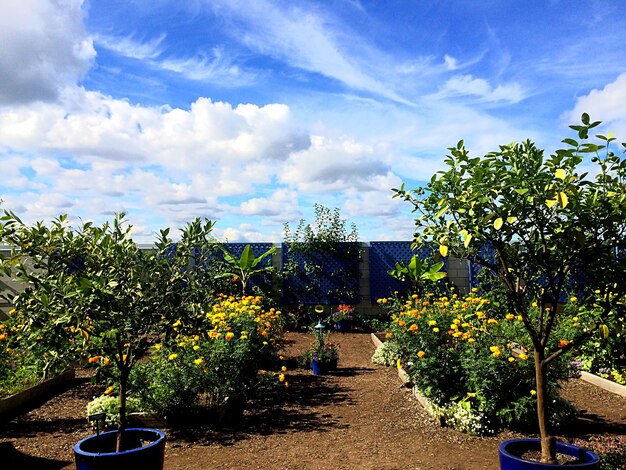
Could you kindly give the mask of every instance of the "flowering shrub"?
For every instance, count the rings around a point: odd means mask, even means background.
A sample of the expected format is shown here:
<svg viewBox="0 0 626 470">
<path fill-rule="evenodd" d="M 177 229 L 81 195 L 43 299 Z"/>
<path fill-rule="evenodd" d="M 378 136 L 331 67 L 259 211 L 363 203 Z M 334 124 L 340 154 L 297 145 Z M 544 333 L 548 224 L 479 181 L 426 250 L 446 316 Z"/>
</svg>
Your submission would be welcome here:
<svg viewBox="0 0 626 470">
<path fill-rule="evenodd" d="M 315 360 L 324 366 L 336 366 L 339 356 L 339 350 L 337 345 L 329 341 L 330 333 L 326 332 L 320 336 L 316 336 L 315 340 L 311 347 L 305 352 L 301 358 L 301 364 L 305 367 L 310 367 L 312 360 Z"/>
<path fill-rule="evenodd" d="M 338 306 L 336 311 L 332 313 L 331 320 L 333 323 L 337 323 L 341 321 L 349 321 L 353 320 L 353 316 L 355 311 L 355 309 L 352 305 L 342 304 Z"/>
<path fill-rule="evenodd" d="M 137 366 L 131 378 L 133 392 L 150 408 L 165 415 L 214 407 L 229 401 L 245 399 L 248 393 L 259 383 L 258 372 L 263 364 L 276 357 L 281 344 L 282 332 L 282 313 L 272 308 L 265 310 L 262 306 L 263 298 L 250 296 L 239 299 L 220 295 L 199 321 L 194 322 L 194 331 L 190 331 L 182 322 L 177 321 L 172 325 L 173 335 L 168 342 L 155 345 L 148 361 Z M 278 374 L 279 381 L 286 383 L 284 375 Z"/>
<path fill-rule="evenodd" d="M 472 293 L 464 298 L 455 294 L 436 298 L 432 293 L 421 297 L 414 295 L 401 303 L 399 299 L 388 299 L 380 304 L 390 306 L 391 320 L 388 334 L 398 347 L 402 364 L 417 387 L 441 412 L 451 424 L 473 433 L 482 432 L 498 426 L 515 426 L 526 425 L 534 418 L 534 370 L 533 357 L 529 355 L 530 345 L 525 343 L 521 318 L 510 313 L 503 314 L 491 309 L 490 299 Z M 551 384 L 555 384 L 557 379 L 567 376 L 569 362 L 560 359 L 557 367 L 553 367 L 550 373 Z M 559 341 L 567 341 L 564 335 L 572 325 L 559 326 Z M 554 385 L 550 390 L 552 399 L 559 400 Z"/>
<path fill-rule="evenodd" d="M 374 364 L 382 365 L 387 366 L 392 366 L 396 364 L 401 355 L 398 344 L 393 341 L 387 341 L 380 344 L 376 349 L 371 359 Z"/>
<path fill-rule="evenodd" d="M 109 395 L 101 395 L 88 403 L 86 409 L 88 417 L 90 415 L 101 413 L 105 413 L 104 426 L 105 429 L 110 429 L 115 428 L 119 425 L 120 407 L 119 401 L 116 397 Z M 126 403 L 126 414 L 143 411 L 141 405 L 138 399 L 129 396 Z M 94 420 L 93 425 L 94 429 L 96 429 L 96 423 Z"/>
</svg>

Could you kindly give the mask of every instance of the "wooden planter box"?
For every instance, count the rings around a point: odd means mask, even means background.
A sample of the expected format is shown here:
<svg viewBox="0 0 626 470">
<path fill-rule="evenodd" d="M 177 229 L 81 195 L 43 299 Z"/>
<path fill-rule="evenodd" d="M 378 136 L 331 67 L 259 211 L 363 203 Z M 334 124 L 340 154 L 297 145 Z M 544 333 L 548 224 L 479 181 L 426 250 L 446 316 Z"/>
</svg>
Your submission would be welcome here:
<svg viewBox="0 0 626 470">
<path fill-rule="evenodd" d="M 70 369 L 56 376 L 0 400 L 0 418 L 10 415 L 25 407 L 54 393 L 75 379 L 75 369 Z"/>
</svg>

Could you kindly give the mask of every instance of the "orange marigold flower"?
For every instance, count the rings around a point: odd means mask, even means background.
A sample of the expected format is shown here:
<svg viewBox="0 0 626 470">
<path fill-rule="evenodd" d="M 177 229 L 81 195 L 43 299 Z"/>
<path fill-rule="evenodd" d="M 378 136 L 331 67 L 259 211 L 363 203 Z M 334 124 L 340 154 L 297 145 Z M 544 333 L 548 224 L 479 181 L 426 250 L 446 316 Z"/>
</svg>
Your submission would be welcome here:
<svg viewBox="0 0 626 470">
<path fill-rule="evenodd" d="M 418 326 L 416 324 L 412 324 L 409 328 L 409 330 L 413 332 L 417 332 L 418 330 Z"/>
<path fill-rule="evenodd" d="M 420 350 L 417 354 L 417 355 L 419 358 L 423 358 L 426 354 L 425 352 Z"/>
<path fill-rule="evenodd" d="M 102 357 L 100 356 L 93 356 L 88 359 L 88 363 L 95 363 L 99 362 Z"/>
<path fill-rule="evenodd" d="M 114 389 L 112 386 L 109 386 L 104 392 L 105 395 L 108 395 L 112 393 Z"/>
<path fill-rule="evenodd" d="M 567 346 L 570 342 L 571 341 L 565 340 L 560 340 L 559 343 L 559 347 L 563 348 L 563 347 Z"/>
</svg>

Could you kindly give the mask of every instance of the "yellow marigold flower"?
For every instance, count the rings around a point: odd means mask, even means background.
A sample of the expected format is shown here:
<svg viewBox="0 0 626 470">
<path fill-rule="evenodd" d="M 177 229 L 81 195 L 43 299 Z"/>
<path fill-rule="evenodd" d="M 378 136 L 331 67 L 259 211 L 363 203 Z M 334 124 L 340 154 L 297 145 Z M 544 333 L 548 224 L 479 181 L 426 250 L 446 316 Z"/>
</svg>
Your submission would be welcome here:
<svg viewBox="0 0 626 470">
<path fill-rule="evenodd" d="M 534 396 L 537 393 L 536 390 L 532 389 L 531 391 L 530 389 L 530 394 Z"/>
<path fill-rule="evenodd" d="M 194 345 L 193 348 L 194 351 L 198 351 L 200 348 L 200 346 L 196 345 Z"/>
<path fill-rule="evenodd" d="M 426 354 L 424 351 L 420 350 L 417 354 L 417 355 L 419 358 L 423 358 Z"/>
<path fill-rule="evenodd" d="M 501 356 L 503 354 L 498 350 L 497 350 L 492 353 L 493 358 L 494 357 L 497 358 Z"/>
<path fill-rule="evenodd" d="M 411 297 L 413 298 L 411 299 L 415 299 L 414 300 L 418 298 L 418 295 L 417 294 L 413 294 Z"/>
<path fill-rule="evenodd" d="M 413 332 L 417 332 L 418 330 L 418 326 L 416 324 L 412 324 L 409 328 L 409 330 Z"/>
<path fill-rule="evenodd" d="M 599 294 L 602 292 L 599 290 L 595 290 L 595 292 L 594 290 L 595 294 Z"/>
<path fill-rule="evenodd" d="M 401 359 L 397 359 L 396 365 L 398 369 L 401 369 L 402 368 L 402 364 Z"/>
<path fill-rule="evenodd" d="M 487 323 L 490 324 L 496 324 L 498 323 L 496 319 L 491 318 L 487 320 Z"/>
<path fill-rule="evenodd" d="M 285 375 L 282 373 L 280 373 L 278 377 L 280 382 L 284 382 L 285 380 Z"/>
<path fill-rule="evenodd" d="M 281 361 L 285 360 L 285 357 L 281 355 L 279 355 L 279 360 Z"/>
<path fill-rule="evenodd" d="M 474 343 L 476 340 L 473 338 L 471 337 L 466 340 L 470 343 Z"/>
<path fill-rule="evenodd" d="M 179 354 L 173 353 L 168 356 L 168 357 L 170 360 L 174 360 L 175 359 L 179 356 L 177 355 Z"/>
<path fill-rule="evenodd" d="M 536 308 L 538 305 L 536 301 L 533 301 L 531 305 Z"/>
<path fill-rule="evenodd" d="M 281 369 L 282 372 L 286 372 L 287 371 L 287 367 L 286 366 L 282 366 Z"/>
<path fill-rule="evenodd" d="M 471 289 L 471 292 L 474 293 L 478 292 L 478 289 L 474 287 L 474 288 Z"/>
<path fill-rule="evenodd" d="M 508 313 L 505 317 L 507 320 L 511 320 L 515 319 L 515 315 L 510 313 Z"/>
<path fill-rule="evenodd" d="M 176 320 L 172 326 L 175 328 L 181 325 L 181 322 L 179 318 L 178 320 Z"/>
<path fill-rule="evenodd" d="M 489 350 L 492 352 L 499 351 L 499 346 L 495 345 L 494 346 L 490 346 Z"/>
<path fill-rule="evenodd" d="M 122 361 L 125 362 L 126 362 L 127 356 L 128 355 L 124 354 L 122 356 Z"/>
<path fill-rule="evenodd" d="M 456 330 L 458 327 L 459 326 L 455 323 L 453 323 L 450 325 L 450 329 L 452 330 Z"/>
<path fill-rule="evenodd" d="M 486 314 L 484 312 L 478 311 L 477 310 L 476 315 L 478 319 L 482 319 L 486 318 Z"/>
<path fill-rule="evenodd" d="M 577 297 L 575 296 L 570 297 L 570 302 L 575 303 L 578 301 Z"/>
<path fill-rule="evenodd" d="M 195 359 L 194 362 L 197 366 L 198 365 L 202 364 L 204 361 L 202 357 Z"/>
<path fill-rule="evenodd" d="M 438 333 L 440 331 L 438 327 L 436 327 L 432 329 L 433 332 Z"/>
<path fill-rule="evenodd" d="M 508 361 L 512 363 L 515 362 L 515 358 L 511 356 L 508 358 Z"/>
<path fill-rule="evenodd" d="M 160 350 L 162 348 L 162 344 L 158 343 L 159 344 L 155 344 L 154 347 L 156 350 Z"/>
<path fill-rule="evenodd" d="M 103 365 L 107 366 L 108 365 L 110 364 L 110 359 L 108 357 L 104 357 L 106 358 L 103 358 Z"/>
<path fill-rule="evenodd" d="M 518 315 L 517 318 L 518 321 L 523 321 L 523 317 L 520 315 Z"/>
<path fill-rule="evenodd" d="M 112 393 L 114 389 L 112 386 L 109 386 L 103 393 L 106 395 L 108 395 Z"/>
<path fill-rule="evenodd" d="M 528 359 L 528 355 L 524 353 L 520 353 L 518 356 L 519 359 L 522 360 L 526 360 Z"/>
<path fill-rule="evenodd" d="M 426 323 L 430 326 L 435 326 L 437 324 L 436 320 L 430 320 Z"/>
<path fill-rule="evenodd" d="M 186 347 L 185 346 L 185 342 L 181 342 L 177 344 L 179 345 L 178 346 L 182 348 Z"/>
</svg>

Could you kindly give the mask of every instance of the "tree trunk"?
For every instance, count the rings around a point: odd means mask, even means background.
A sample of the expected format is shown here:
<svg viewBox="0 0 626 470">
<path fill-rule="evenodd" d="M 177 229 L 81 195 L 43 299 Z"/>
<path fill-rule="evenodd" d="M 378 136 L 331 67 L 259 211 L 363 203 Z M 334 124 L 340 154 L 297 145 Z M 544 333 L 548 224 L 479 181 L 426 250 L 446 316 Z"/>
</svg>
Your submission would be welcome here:
<svg viewBox="0 0 626 470">
<path fill-rule="evenodd" d="M 125 430 L 127 426 L 126 411 L 126 403 L 127 385 L 130 371 L 124 366 L 120 373 L 120 393 L 119 400 L 120 408 L 119 425 L 117 438 L 116 453 L 125 450 Z"/>
<path fill-rule="evenodd" d="M 534 351 L 537 401 L 537 412 L 541 443 L 541 461 L 545 463 L 556 464 L 556 441 L 555 437 L 551 435 L 549 427 L 548 412 L 547 381 L 546 381 L 545 349 L 541 348 Z"/>
</svg>

